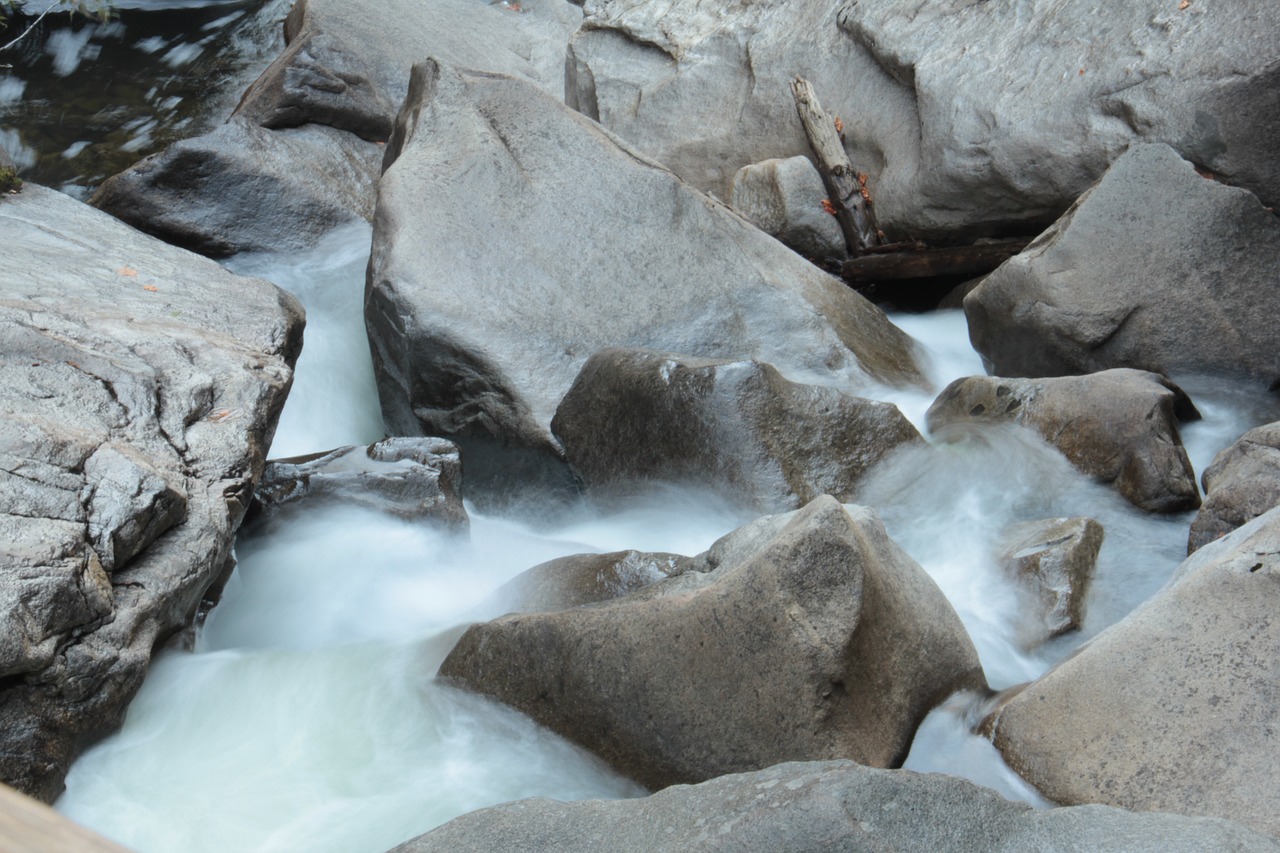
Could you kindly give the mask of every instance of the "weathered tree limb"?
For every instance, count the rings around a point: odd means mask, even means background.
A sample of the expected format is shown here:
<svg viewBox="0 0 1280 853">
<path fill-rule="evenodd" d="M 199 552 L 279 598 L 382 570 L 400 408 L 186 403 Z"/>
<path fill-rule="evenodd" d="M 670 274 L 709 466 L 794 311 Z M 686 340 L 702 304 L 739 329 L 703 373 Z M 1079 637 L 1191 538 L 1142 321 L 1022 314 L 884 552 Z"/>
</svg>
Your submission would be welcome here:
<svg viewBox="0 0 1280 853">
<path fill-rule="evenodd" d="M 867 254 L 850 259 L 843 264 L 841 274 L 846 281 L 855 285 L 876 282 L 955 275 L 978 275 L 990 272 L 1006 260 L 1021 251 L 1031 241 L 1025 237 L 967 246 L 909 250 L 886 253 Z"/>
<path fill-rule="evenodd" d="M 811 84 L 802 78 L 796 76 L 791 85 L 799 117 L 814 154 L 850 256 L 857 257 L 873 246 L 882 242 L 873 214 L 863 194 L 863 189 L 856 172 L 845 151 L 832 117 L 824 111 Z"/>
</svg>

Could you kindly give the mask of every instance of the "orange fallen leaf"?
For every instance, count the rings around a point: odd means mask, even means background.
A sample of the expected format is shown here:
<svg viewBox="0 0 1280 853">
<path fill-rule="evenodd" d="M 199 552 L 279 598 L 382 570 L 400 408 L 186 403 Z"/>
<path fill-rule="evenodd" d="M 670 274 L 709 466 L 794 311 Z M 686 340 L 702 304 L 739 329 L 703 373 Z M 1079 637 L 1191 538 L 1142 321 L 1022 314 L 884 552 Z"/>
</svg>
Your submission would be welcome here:
<svg viewBox="0 0 1280 853">
<path fill-rule="evenodd" d="M 829 199 L 825 198 L 821 200 L 822 209 L 828 214 L 834 216 L 837 212 L 835 207 Z"/>
<path fill-rule="evenodd" d="M 836 129 L 838 133 L 843 133 L 844 129 L 844 124 L 840 117 L 836 116 L 834 119 L 834 124 Z"/>
<path fill-rule="evenodd" d="M 158 288 L 153 285 L 144 285 L 142 289 L 149 292 L 157 292 Z"/>
<path fill-rule="evenodd" d="M 134 268 L 127 266 L 125 266 L 118 269 L 117 273 L 122 276 L 131 277 L 138 275 L 138 271 Z"/>
<path fill-rule="evenodd" d="M 1085 73 L 1085 69 L 1081 68 L 1078 73 L 1079 75 L 1083 76 Z"/>
<path fill-rule="evenodd" d="M 1188 8 L 1190 4 L 1190 0 L 1181 0 L 1181 1 L 1178 7 L 1179 10 L 1184 10 Z"/>
</svg>

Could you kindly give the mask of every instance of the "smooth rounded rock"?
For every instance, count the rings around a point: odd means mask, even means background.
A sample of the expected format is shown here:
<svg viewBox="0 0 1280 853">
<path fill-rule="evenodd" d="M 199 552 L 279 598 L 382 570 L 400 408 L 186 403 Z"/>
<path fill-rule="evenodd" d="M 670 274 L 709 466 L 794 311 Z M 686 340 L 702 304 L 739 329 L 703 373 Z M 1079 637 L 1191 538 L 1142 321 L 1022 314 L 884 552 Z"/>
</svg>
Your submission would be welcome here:
<svg viewBox="0 0 1280 853">
<path fill-rule="evenodd" d="M 1206 498 L 1191 526 L 1188 543 L 1188 554 L 1193 552 L 1280 504 L 1280 423 L 1272 423 L 1251 430 L 1229 447 L 1218 454 L 1201 476 Z"/>
</svg>

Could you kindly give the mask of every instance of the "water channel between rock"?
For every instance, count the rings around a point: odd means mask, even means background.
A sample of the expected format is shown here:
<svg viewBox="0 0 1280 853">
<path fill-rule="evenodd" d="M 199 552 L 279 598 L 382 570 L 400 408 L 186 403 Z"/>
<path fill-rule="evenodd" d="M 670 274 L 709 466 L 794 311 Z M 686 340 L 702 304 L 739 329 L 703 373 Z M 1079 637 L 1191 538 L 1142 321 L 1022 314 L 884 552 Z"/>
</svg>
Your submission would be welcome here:
<svg viewBox="0 0 1280 853">
<path fill-rule="evenodd" d="M 74 765 L 58 807 L 64 814 L 140 851 L 289 850 L 380 851 L 476 807 L 533 795 L 564 799 L 637 796 L 644 792 L 584 752 L 502 706 L 432 682 L 436 668 L 467 622 L 499 615 L 489 593 L 516 574 L 555 555 L 629 548 L 695 554 L 748 519 L 741 512 L 691 489 L 670 488 L 606 514 L 583 505 L 541 520 L 472 512 L 471 536 L 458 539 L 412 524 L 360 511 L 338 510 L 303 518 L 238 543 L 239 568 L 191 651 L 161 654 L 119 733 L 91 749 Z M 1147 515 L 1075 471 L 1058 453 L 1021 430 L 988 430 L 898 454 L 874 471 L 859 499 L 879 510 L 895 539 L 926 568 L 954 605 L 979 650 L 989 681 L 997 689 L 1033 678 L 1082 641 L 1115 621 L 1161 586 L 1184 555 L 1188 517 Z M 377 439 L 382 430 L 361 312 L 370 230 L 360 224 L 338 229 L 309 254 L 233 258 L 229 267 L 274 281 L 298 295 L 308 309 L 306 345 L 272 451 L 275 458 Z M 1048 515 L 1089 515 L 1107 529 L 1083 630 L 1030 654 L 1021 650 L 1018 593 L 995 566 L 994 539 L 1011 522 Z M 926 719 L 905 766 L 965 776 L 1013 798 L 1042 804 L 1037 795 L 1004 766 L 988 742 L 970 733 L 975 697 L 955 696 Z M 930 354 L 932 392 L 875 391 L 867 394 L 897 403 L 920 428 L 931 396 L 953 378 L 985 372 L 969 344 L 962 313 L 894 317 Z M 1183 435 L 1198 471 L 1231 439 L 1266 417 L 1234 401 L 1230 389 L 1188 385 L 1205 417 Z"/>
</svg>

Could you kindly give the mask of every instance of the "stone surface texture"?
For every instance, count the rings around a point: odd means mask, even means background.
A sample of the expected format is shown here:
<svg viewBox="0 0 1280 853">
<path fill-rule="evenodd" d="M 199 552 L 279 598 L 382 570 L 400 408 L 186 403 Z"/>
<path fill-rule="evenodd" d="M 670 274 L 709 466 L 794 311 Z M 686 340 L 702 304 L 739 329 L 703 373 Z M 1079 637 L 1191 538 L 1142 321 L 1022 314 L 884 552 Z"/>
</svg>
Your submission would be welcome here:
<svg viewBox="0 0 1280 853">
<path fill-rule="evenodd" d="M 492 850 L 591 853 L 603 849 L 625 853 L 813 853 L 824 851 L 930 851 L 934 853 L 1079 853 L 1200 853 L 1206 851 L 1280 851 L 1280 842 L 1226 820 L 1130 812 L 1100 805 L 1041 810 L 1008 801 L 993 791 L 951 776 L 869 768 L 847 761 L 789 762 L 755 772 L 728 775 L 694 786 L 673 786 L 646 798 L 565 803 L 544 799 L 522 800 L 472 812 L 395 848 L 392 853 L 485 853 Z"/>
<path fill-rule="evenodd" d="M 874 766 L 893 766 L 903 761 L 917 725 L 931 707 L 956 690 L 985 685 L 975 650 L 951 606 L 927 574 L 890 540 L 879 520 L 867 508 L 845 508 L 828 496 L 791 515 L 734 536 L 704 557 L 707 571 L 691 570 L 605 603 L 548 613 L 510 615 L 470 628 L 440 667 L 440 677 L 507 703 L 596 753 L 620 771 L 653 789 L 792 760 L 850 758 Z"/>
<path fill-rule="evenodd" d="M 862 475 L 886 455 L 902 445 L 922 440 L 918 432 L 894 405 L 855 397 L 835 388 L 789 382 L 773 366 L 759 362 L 700 359 L 649 350 L 608 349 L 596 353 L 586 363 L 558 408 L 551 428 L 565 449 L 569 464 L 590 491 L 626 490 L 648 480 L 695 484 L 765 513 L 794 509 L 825 493 L 852 501 Z"/>
<path fill-rule="evenodd" d="M 1103 803 L 1139 810 L 1154 810 L 1229 818 L 1273 836 L 1280 834 L 1275 767 L 1280 759 L 1280 704 L 1276 700 L 1280 666 L 1280 512 L 1277 508 L 1198 551 L 1180 566 L 1172 581 L 1161 591 L 1065 661 L 1003 702 L 984 723 L 1009 765 L 1053 801 L 1064 804 Z"/>
<path fill-rule="evenodd" d="M 153 647 L 186 623 L 209 586 L 231 565 L 231 546 L 271 439 L 301 345 L 303 310 L 294 299 L 267 282 L 234 276 L 209 260 L 164 245 L 67 196 L 29 184 L 21 194 L 0 199 L 0 245 L 23 247 L 0 257 L 0 632 L 0 780 L 42 799 L 53 800 L 72 759 L 85 745 L 117 725 L 146 671 Z"/>
<path fill-rule="evenodd" d="M 391 433 L 485 438 L 558 457 L 562 451 L 550 432 L 551 417 L 588 357 L 606 347 L 643 347 L 715 358 L 760 358 L 787 372 L 855 385 L 873 377 L 893 383 L 919 382 L 913 343 L 875 307 L 730 211 L 528 83 L 495 75 L 464 72 L 430 60 L 415 67 L 412 88 L 387 151 L 387 168 L 380 183 L 365 314 L 385 421 Z"/>
<path fill-rule="evenodd" d="M 1192 523 L 1188 543 L 1188 553 L 1193 552 L 1280 504 L 1280 421 L 1250 430 L 1235 443 L 1218 454 L 1202 475 L 1205 498 L 1198 514 Z"/>
<path fill-rule="evenodd" d="M 1067 213 L 1019 254 L 988 276 L 964 301 L 972 341 L 993 373 L 1008 376 L 1051 376 L 1129 367 L 1170 375 L 1205 374 L 1245 379 L 1270 387 L 1280 387 L 1280 287 L 1280 220 L 1250 193 L 1204 177 L 1166 145 L 1133 147 Z"/>
<path fill-rule="evenodd" d="M 1006 529 L 1002 536 L 999 559 L 1007 572 L 1030 588 L 1039 605 L 1045 634 L 1030 639 L 1034 642 L 1080 629 L 1084 618 L 1083 607 L 1104 537 L 1103 526 L 1091 518 L 1056 518 L 1023 522 Z"/>
<path fill-rule="evenodd" d="M 494 597 L 510 612 L 532 612 L 564 609 L 621 597 L 665 578 L 680 574 L 697 564 L 689 557 L 668 553 L 651 553 L 629 550 L 602 554 L 579 554 L 554 559 L 527 570 L 497 590 Z"/>
<path fill-rule="evenodd" d="M 807 157 L 797 156 L 784 159 L 772 159 L 742 167 L 733 177 L 729 191 L 729 202 L 735 209 L 760 228 L 803 255 L 814 259 L 841 258 L 847 254 L 844 238 L 836 218 L 824 210 L 822 203 L 828 195 L 818 170 Z"/>
<path fill-rule="evenodd" d="M 1139 370 L 1115 369 L 1089 375 L 1039 379 L 1015 379 L 996 377 L 965 377 L 946 387 L 927 411 L 929 430 L 938 431 L 950 424 L 969 421 L 1013 422 L 1029 427 L 1062 452 L 1078 469 L 1104 483 L 1111 483 L 1134 505 L 1149 511 L 1174 512 L 1197 508 L 1200 504 L 1194 471 L 1181 441 L 1177 422 L 1200 418 L 1186 393 L 1163 377 Z"/>
</svg>

